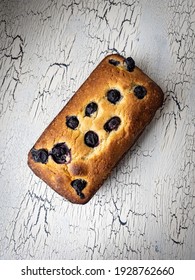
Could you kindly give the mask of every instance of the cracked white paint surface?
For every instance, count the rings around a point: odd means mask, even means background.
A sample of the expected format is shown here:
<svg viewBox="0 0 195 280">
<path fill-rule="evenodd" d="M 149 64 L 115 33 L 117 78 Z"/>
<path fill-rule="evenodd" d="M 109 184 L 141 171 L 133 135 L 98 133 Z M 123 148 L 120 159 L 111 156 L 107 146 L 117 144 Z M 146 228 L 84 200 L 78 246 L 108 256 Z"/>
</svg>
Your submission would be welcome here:
<svg viewBox="0 0 195 280">
<path fill-rule="evenodd" d="M 167 1 L 145 0 L 97 1 L 93 0 L 57 1 L 40 0 L 28 1 L 1 0 L 0 5 L 0 186 L 1 190 L 0 201 L 0 259 L 188 259 L 195 259 L 195 36 L 195 2 L 191 0 L 175 0 Z M 73 205 L 56 194 L 31 172 L 27 165 L 27 153 L 44 129 L 60 110 L 106 54 L 117 52 L 127 57 L 133 56 L 137 64 L 161 86 L 165 94 L 165 103 L 137 142 L 114 170 L 103 186 L 87 205 Z"/>
</svg>

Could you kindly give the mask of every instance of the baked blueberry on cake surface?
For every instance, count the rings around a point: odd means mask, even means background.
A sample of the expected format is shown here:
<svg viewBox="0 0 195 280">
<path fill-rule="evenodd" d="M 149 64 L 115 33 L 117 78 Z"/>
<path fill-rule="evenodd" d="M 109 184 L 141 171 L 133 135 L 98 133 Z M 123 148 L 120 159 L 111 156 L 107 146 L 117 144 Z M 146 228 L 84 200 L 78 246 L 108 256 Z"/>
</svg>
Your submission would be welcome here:
<svg viewBox="0 0 195 280">
<path fill-rule="evenodd" d="M 58 193 L 73 203 L 84 204 L 89 201 L 96 192 L 101 186 L 113 168 L 121 158 L 124 153 L 133 145 L 135 141 L 154 116 L 156 111 L 163 104 L 163 92 L 153 81 L 136 66 L 134 60 L 130 57 L 126 58 L 116 54 L 105 57 L 57 116 L 45 130 L 28 154 L 28 163 L 33 172 Z"/>
</svg>

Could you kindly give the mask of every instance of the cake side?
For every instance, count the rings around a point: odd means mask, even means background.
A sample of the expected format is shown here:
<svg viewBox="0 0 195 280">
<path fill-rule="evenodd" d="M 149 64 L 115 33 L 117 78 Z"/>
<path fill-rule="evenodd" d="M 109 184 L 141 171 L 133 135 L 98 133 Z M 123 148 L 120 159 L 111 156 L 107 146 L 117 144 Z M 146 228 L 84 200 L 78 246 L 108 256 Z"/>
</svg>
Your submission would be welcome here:
<svg viewBox="0 0 195 280">
<path fill-rule="evenodd" d="M 28 164 L 35 174 L 43 180 L 57 192 L 70 201 L 74 203 L 85 204 L 95 194 L 116 164 L 125 152 L 129 149 L 146 126 L 152 119 L 157 109 L 162 105 L 163 99 L 163 94 L 161 89 L 145 74 L 137 66 L 131 69 L 124 57 L 117 55 L 109 55 L 100 63 L 57 116 L 46 129 L 28 154 Z"/>
</svg>

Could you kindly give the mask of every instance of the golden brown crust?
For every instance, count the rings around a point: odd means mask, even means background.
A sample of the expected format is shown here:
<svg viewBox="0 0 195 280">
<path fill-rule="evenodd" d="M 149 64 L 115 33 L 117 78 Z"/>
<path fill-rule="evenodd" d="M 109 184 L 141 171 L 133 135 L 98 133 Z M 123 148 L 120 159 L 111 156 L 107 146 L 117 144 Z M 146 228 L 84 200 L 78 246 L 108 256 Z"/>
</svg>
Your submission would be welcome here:
<svg viewBox="0 0 195 280">
<path fill-rule="evenodd" d="M 163 94 L 161 89 L 145 74 L 137 67 L 131 72 L 127 71 L 124 65 L 124 57 L 117 55 L 109 55 L 101 62 L 58 115 L 43 133 L 33 147 L 35 149 L 45 149 L 50 151 L 55 144 L 65 142 L 67 146 L 71 149 L 71 162 L 67 164 L 57 164 L 50 156 L 46 164 L 35 162 L 30 151 L 28 157 L 28 164 L 35 174 L 43 180 L 57 192 L 64 197 L 73 203 L 84 204 L 94 195 L 113 168 L 122 156 L 133 144 L 145 127 L 152 119 L 157 109 L 162 105 L 163 99 Z M 99 137 L 99 145 L 94 148 L 88 147 L 84 142 L 84 134 L 90 130 L 95 131 Z M 103 127 L 107 120 L 116 115 L 121 119 L 121 123 L 116 131 L 106 132 Z M 122 96 L 121 100 L 115 105 L 109 102 L 106 97 L 107 91 L 112 88 L 119 90 Z M 82 191 L 84 198 L 79 196 L 75 190 L 71 185 L 72 180 L 79 179 L 83 179 L 88 183 Z M 67 116 L 76 115 L 79 121 L 79 126 L 74 130 L 67 127 L 65 121 Z M 95 101 L 98 105 L 98 110 L 90 118 L 84 115 L 86 105 Z M 133 90 L 138 84 L 146 88 L 147 94 L 143 99 L 139 99 L 133 94 Z M 109 63 L 110 58 L 121 62 L 117 67 Z"/>
</svg>

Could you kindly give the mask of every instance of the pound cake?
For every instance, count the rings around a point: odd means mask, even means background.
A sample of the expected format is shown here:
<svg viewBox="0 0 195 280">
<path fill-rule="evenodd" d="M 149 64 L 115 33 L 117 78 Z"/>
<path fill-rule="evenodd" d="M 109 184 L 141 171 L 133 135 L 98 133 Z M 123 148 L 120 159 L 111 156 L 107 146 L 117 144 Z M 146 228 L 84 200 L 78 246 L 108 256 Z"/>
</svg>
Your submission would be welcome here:
<svg viewBox="0 0 195 280">
<path fill-rule="evenodd" d="M 46 129 L 29 152 L 28 157 L 28 164 L 35 174 L 44 181 L 59 194 L 73 203 L 84 204 L 89 201 L 101 186 L 113 168 L 123 155 L 134 143 L 146 126 L 151 121 L 157 110 L 163 103 L 163 92 L 153 81 L 136 66 L 134 61 L 131 57 L 125 58 L 117 54 L 113 54 L 104 58 L 66 105 Z"/>
</svg>

